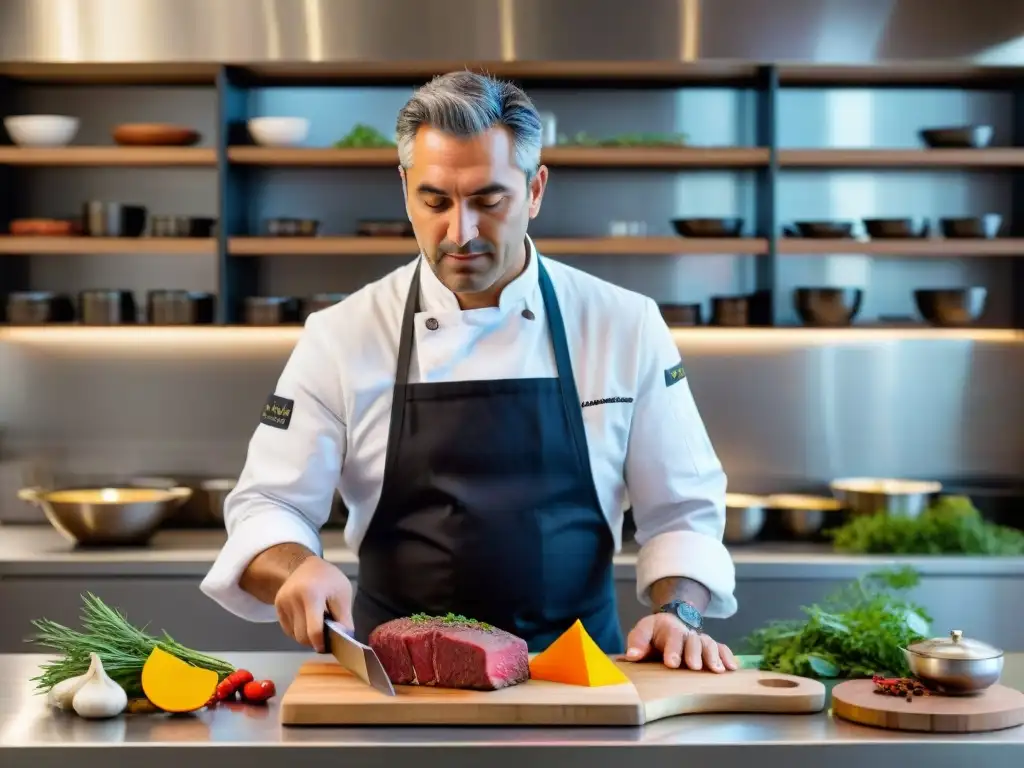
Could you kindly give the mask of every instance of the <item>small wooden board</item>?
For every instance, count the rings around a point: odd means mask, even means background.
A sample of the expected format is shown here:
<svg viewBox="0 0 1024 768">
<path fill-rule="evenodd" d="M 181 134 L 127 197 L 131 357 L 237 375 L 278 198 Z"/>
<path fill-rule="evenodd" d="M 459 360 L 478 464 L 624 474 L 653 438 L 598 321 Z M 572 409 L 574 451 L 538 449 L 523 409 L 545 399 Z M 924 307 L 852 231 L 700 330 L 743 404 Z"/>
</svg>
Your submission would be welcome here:
<svg viewBox="0 0 1024 768">
<path fill-rule="evenodd" d="M 595 687 L 576 686 L 533 680 L 503 690 L 483 692 L 416 686 L 396 686 L 396 697 L 385 696 L 362 682 L 333 660 L 305 663 L 281 699 L 281 720 L 283 725 L 449 725 L 634 726 L 677 715 L 720 712 L 811 713 L 824 710 L 826 695 L 824 685 L 808 678 L 751 670 L 738 670 L 721 674 L 670 669 L 659 663 L 615 662 L 631 680 L 629 684 Z"/>
<path fill-rule="evenodd" d="M 875 684 L 870 680 L 851 680 L 839 684 L 832 690 L 832 712 L 840 718 L 864 725 L 895 730 L 946 733 L 984 732 L 1009 728 L 1024 724 L 1024 693 L 1001 685 L 995 685 L 979 694 L 968 696 L 927 695 L 914 697 L 909 703 L 905 698 L 875 694 Z"/>
</svg>

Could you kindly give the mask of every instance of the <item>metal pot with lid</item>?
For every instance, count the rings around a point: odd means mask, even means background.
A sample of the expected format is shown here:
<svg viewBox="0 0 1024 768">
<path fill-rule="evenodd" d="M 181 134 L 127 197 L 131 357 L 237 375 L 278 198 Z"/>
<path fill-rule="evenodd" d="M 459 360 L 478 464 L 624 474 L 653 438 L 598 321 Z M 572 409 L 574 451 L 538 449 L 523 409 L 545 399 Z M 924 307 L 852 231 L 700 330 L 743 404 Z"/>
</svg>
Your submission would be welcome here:
<svg viewBox="0 0 1024 768">
<path fill-rule="evenodd" d="M 949 694 L 967 694 L 980 692 L 995 684 L 1000 678 L 1004 661 L 1004 652 L 984 642 L 964 637 L 961 630 L 951 630 L 949 637 L 933 638 L 915 643 L 903 650 L 912 673 L 927 686 L 939 692 Z"/>
</svg>

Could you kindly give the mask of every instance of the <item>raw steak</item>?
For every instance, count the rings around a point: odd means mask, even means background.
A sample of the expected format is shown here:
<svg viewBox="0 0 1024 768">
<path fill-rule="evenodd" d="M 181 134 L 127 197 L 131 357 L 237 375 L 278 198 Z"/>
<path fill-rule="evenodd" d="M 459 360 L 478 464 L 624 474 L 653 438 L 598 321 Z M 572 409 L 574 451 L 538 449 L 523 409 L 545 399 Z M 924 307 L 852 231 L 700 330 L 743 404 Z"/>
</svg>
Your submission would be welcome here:
<svg viewBox="0 0 1024 768">
<path fill-rule="evenodd" d="M 369 643 L 376 653 L 393 684 L 400 685 L 416 684 L 450 688 L 494 690 L 518 684 L 529 678 L 529 658 L 527 645 L 524 640 L 506 631 L 459 616 L 434 617 L 418 615 L 391 621 L 377 627 L 370 634 Z"/>
</svg>

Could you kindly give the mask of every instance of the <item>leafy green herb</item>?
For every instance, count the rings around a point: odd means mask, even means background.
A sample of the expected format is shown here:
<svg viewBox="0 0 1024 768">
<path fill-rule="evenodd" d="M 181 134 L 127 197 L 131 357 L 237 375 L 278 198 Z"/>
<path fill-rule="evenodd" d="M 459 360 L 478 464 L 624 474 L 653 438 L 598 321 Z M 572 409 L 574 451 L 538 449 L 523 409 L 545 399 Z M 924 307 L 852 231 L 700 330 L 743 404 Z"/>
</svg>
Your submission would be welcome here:
<svg viewBox="0 0 1024 768">
<path fill-rule="evenodd" d="M 489 630 L 493 628 L 490 624 L 449 612 L 443 616 L 434 616 L 423 613 L 414 614 L 409 618 L 416 623 L 439 622 L 455 626 L 465 626 L 485 630 Z"/>
<path fill-rule="evenodd" d="M 633 133 L 621 134 L 602 139 L 598 139 L 590 136 L 584 132 L 578 132 L 571 137 L 559 136 L 558 144 L 565 146 L 600 147 L 632 147 L 636 146 L 663 147 L 669 146 L 676 147 L 685 145 L 687 138 L 685 134 L 671 133 L 666 134 L 652 133 Z"/>
<path fill-rule="evenodd" d="M 28 641 L 57 650 L 62 657 L 42 665 L 42 673 L 33 679 L 39 692 L 45 692 L 62 681 L 85 673 L 90 665 L 90 653 L 97 652 L 108 675 L 124 688 L 129 697 L 142 696 L 141 675 L 143 666 L 156 645 L 186 662 L 195 666 L 216 671 L 222 679 L 234 671 L 234 667 L 226 662 L 189 649 L 176 642 L 166 632 L 158 639 L 131 625 L 121 613 L 108 607 L 95 595 L 88 593 L 83 596 L 84 606 L 81 618 L 84 632 L 79 632 L 47 619 L 36 620 L 31 623 L 40 632 Z"/>
<path fill-rule="evenodd" d="M 380 131 L 370 126 L 363 124 L 356 124 L 351 131 L 335 143 L 335 148 L 387 148 L 396 146 L 395 142 Z"/>
<path fill-rule="evenodd" d="M 823 678 L 867 677 L 877 673 L 889 676 L 909 676 L 909 671 L 901 649 L 930 635 L 931 616 L 902 594 L 919 583 L 919 575 L 910 568 L 874 572 L 830 595 L 821 604 L 801 608 L 808 618 L 803 620 L 777 621 L 753 632 L 746 640 L 751 653 L 762 656 L 759 668 L 783 673 Z"/>
<path fill-rule="evenodd" d="M 994 524 L 985 520 L 966 496 L 946 496 L 934 503 L 917 518 L 900 517 L 881 514 L 854 517 L 846 524 L 830 532 L 836 551 L 863 554 L 943 554 L 1016 556 L 1024 554 L 1024 533 L 1015 529 Z"/>
</svg>

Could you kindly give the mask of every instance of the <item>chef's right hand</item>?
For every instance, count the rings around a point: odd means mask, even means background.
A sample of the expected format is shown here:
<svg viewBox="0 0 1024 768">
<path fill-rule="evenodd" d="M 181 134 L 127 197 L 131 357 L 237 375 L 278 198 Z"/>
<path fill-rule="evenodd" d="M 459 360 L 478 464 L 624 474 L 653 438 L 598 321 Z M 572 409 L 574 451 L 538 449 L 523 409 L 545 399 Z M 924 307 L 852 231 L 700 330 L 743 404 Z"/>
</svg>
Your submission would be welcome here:
<svg viewBox="0 0 1024 768">
<path fill-rule="evenodd" d="M 353 592 L 351 582 L 337 567 L 316 556 L 310 556 L 303 561 L 288 577 L 277 592 L 274 602 L 280 624 L 286 635 L 303 645 L 311 647 L 318 652 L 325 652 L 324 633 L 324 617 L 327 613 L 348 630 L 353 630 L 352 609 Z"/>
</svg>

